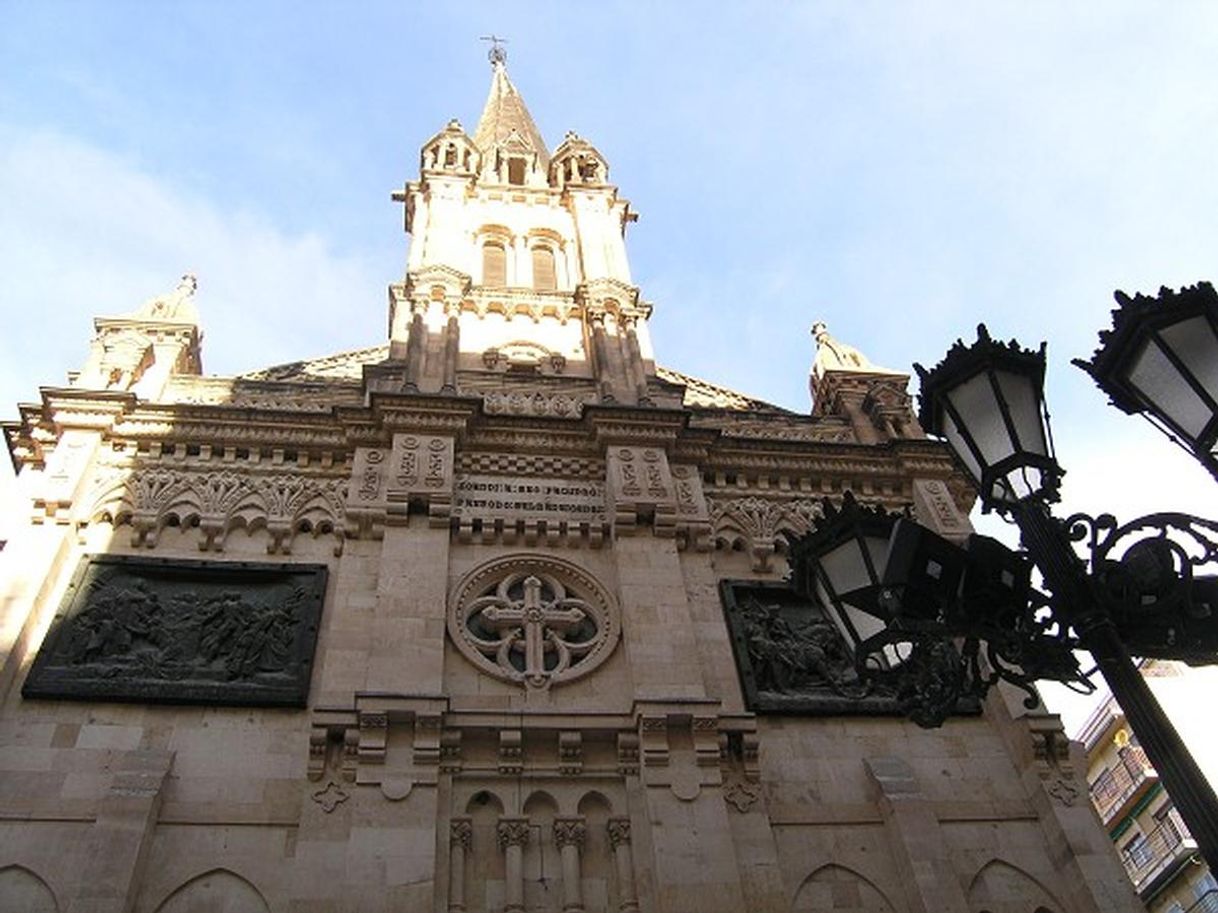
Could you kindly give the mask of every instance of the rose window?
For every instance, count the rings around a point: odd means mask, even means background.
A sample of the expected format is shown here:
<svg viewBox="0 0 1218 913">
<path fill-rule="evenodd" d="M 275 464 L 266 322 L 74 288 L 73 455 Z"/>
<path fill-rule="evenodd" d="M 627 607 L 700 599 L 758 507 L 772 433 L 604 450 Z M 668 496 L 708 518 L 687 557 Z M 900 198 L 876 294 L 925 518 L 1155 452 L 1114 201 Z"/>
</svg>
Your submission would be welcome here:
<svg viewBox="0 0 1218 913">
<path fill-rule="evenodd" d="M 448 619 L 449 633 L 464 656 L 484 671 L 501 679 L 523 683 L 526 687 L 544 689 L 554 683 L 573 680 L 592 670 L 611 653 L 618 639 L 618 628 L 610 597 L 592 578 L 574 565 L 553 559 L 513 558 L 494 562 L 472 573 L 457 587 Z"/>
</svg>

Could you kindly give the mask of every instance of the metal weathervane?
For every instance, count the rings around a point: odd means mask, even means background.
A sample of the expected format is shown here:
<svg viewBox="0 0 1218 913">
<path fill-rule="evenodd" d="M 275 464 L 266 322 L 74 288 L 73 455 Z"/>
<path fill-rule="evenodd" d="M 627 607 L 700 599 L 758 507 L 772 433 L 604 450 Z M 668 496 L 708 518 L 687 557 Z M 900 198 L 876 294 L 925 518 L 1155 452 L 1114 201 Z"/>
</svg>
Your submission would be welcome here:
<svg viewBox="0 0 1218 913">
<path fill-rule="evenodd" d="M 490 42 L 491 46 L 488 52 L 488 58 L 492 65 L 502 65 L 506 64 L 507 54 L 503 45 L 507 43 L 507 39 L 496 36 L 493 34 L 486 36 L 481 36 L 479 40 Z"/>
</svg>

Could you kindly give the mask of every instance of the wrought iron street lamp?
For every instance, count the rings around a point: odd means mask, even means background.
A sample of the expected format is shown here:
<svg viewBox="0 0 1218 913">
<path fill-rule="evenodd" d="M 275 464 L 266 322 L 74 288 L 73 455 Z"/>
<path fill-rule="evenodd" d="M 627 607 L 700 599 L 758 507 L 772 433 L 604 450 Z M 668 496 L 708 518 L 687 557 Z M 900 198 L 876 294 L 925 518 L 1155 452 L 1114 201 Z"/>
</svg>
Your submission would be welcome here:
<svg viewBox="0 0 1218 913">
<path fill-rule="evenodd" d="M 1089 373 L 1115 406 L 1130 414 L 1143 414 L 1164 433 L 1187 449 L 1218 479 L 1218 292 L 1206 281 L 1176 292 L 1162 287 L 1157 298 L 1115 292 L 1118 308 L 1112 312 L 1113 328 L 1100 333 L 1101 345 L 1090 361 L 1076 360 L 1072 363 Z"/>
<path fill-rule="evenodd" d="M 815 529 L 792 546 L 793 586 L 819 602 L 852 648 L 859 680 L 867 687 L 892 696 L 914 721 L 926 727 L 940 726 L 949 715 L 975 703 L 1000 679 L 1024 689 L 1029 709 L 1039 703 L 1032 682 L 1048 677 L 1091 690 L 1074 657 L 1079 642 L 1072 634 L 1037 612 L 1043 605 L 1030 588 L 1031 566 L 1027 559 L 988 537 L 973 535 L 964 549 L 904 516 L 860 506 L 848 491 L 839 507 L 827 501 Z"/>
<path fill-rule="evenodd" d="M 1037 703 L 1033 681 L 1049 678 L 1086 691 L 1093 687 L 1074 659 L 1076 648 L 1090 652 L 1211 867 L 1218 871 L 1218 800 L 1132 661 L 1130 654 L 1203 663 L 1218 662 L 1218 579 L 1198 572 L 1218 568 L 1218 523 L 1180 514 L 1156 514 L 1120 526 L 1111 515 L 1055 518 L 1050 511 L 1063 472 L 1056 462 L 1042 391 L 1046 353 L 994 341 L 981 325 L 975 345 L 956 344 L 933 371 L 915 366 L 921 378 L 920 422 L 928 432 L 945 438 L 978 487 L 983 509 L 1008 515 L 1020 528 L 1023 552 L 1017 554 L 991 538 L 973 535 L 962 549 L 908 519 L 861 507 L 848 495 L 840 508 L 826 504 L 824 519 L 791 549 L 794 586 L 823 605 L 851 645 L 860 682 L 893 695 L 919 725 L 934 726 L 1002 680 L 1025 689 L 1029 708 Z M 1044 593 L 1030 585 L 1032 565 L 1039 569 Z"/>
<path fill-rule="evenodd" d="M 1218 867 L 1218 799 L 1132 661 L 1126 640 L 1154 641 L 1155 655 L 1213 662 L 1215 618 L 1208 601 L 1206 581 L 1196 579 L 1195 571 L 1218 563 L 1218 524 L 1180 514 L 1159 514 L 1121 526 L 1108 514 L 1095 519 L 1079 514 L 1060 521 L 1050 513 L 1062 472 L 1053 458 L 1049 428 L 1040 389 L 1044 370 L 1044 346 L 1036 353 L 992 341 L 982 325 L 975 345 L 956 344 L 932 372 L 916 365 L 921 381 L 920 421 L 929 433 L 944 436 L 977 482 L 983 508 L 1009 515 L 1019 527 L 1024 551 L 1040 571 L 1048 594 L 1044 608 L 1064 641 L 1073 636 L 1091 654 L 1212 868 Z M 1086 564 L 1075 552 L 1075 542 L 1083 542 L 1090 552 Z"/>
</svg>

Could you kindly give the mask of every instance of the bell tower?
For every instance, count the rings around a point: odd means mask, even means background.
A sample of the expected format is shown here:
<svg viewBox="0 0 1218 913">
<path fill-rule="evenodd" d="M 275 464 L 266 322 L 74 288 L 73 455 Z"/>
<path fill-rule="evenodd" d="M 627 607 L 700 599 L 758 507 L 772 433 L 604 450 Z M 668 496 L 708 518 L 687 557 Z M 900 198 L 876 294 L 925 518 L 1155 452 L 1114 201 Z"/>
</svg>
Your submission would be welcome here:
<svg viewBox="0 0 1218 913">
<path fill-rule="evenodd" d="M 570 131 L 552 155 L 507 70 L 505 52 L 497 44 L 491 51 L 491 86 L 472 137 L 455 118 L 422 146 L 419 176 L 393 197 L 405 205 L 405 227 L 411 238 L 404 282 L 390 286 L 390 358 L 400 366 L 405 391 L 460 393 L 461 378 L 477 375 L 484 390 L 496 374 L 553 376 L 593 382 L 601 402 L 649 403 L 648 380 L 656 371 L 646 322 L 651 310 L 631 280 L 624 235 L 627 224 L 638 217 L 610 182 L 608 161 L 591 143 Z"/>
</svg>

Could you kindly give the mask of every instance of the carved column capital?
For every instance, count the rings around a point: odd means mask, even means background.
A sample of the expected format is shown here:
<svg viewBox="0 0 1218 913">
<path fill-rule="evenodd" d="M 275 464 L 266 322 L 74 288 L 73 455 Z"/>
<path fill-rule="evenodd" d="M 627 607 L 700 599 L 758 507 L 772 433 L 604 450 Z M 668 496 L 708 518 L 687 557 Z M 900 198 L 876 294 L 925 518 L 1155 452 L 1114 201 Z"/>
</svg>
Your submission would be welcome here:
<svg viewBox="0 0 1218 913">
<path fill-rule="evenodd" d="M 555 819 L 553 826 L 554 843 L 560 850 L 567 845 L 572 845 L 582 850 L 586 840 L 586 825 L 584 817 L 564 817 Z"/>
<path fill-rule="evenodd" d="M 500 848 L 505 850 L 511 846 L 526 847 L 529 841 L 530 827 L 528 819 L 524 817 L 507 817 L 500 819 L 497 825 L 497 838 Z"/>
<path fill-rule="evenodd" d="M 607 827 L 609 838 L 612 848 L 617 849 L 619 846 L 631 843 L 631 824 L 629 818 L 620 817 L 618 818 L 610 818 L 607 823 Z"/>
<path fill-rule="evenodd" d="M 451 819 L 450 826 L 450 845 L 459 846 L 467 851 L 471 848 L 472 838 L 472 820 L 467 817 L 460 817 Z"/>
</svg>

